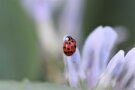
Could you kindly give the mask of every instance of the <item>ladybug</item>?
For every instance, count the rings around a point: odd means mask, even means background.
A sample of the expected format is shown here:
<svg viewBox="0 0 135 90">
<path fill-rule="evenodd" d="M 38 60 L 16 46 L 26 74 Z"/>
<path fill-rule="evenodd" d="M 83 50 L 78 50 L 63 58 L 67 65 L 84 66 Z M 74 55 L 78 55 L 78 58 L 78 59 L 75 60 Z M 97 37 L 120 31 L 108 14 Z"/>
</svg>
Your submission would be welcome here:
<svg viewBox="0 0 135 90">
<path fill-rule="evenodd" d="M 75 53 L 76 49 L 76 40 L 74 39 L 70 36 L 66 36 L 64 39 L 63 46 L 63 51 L 66 56 L 70 56 Z"/>
</svg>

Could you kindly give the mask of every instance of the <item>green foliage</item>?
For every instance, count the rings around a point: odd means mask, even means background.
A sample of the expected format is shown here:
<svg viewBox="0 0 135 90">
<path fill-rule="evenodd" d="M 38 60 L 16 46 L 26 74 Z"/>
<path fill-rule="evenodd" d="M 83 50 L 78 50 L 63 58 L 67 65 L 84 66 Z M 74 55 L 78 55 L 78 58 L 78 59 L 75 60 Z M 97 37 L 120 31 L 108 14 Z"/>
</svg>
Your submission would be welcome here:
<svg viewBox="0 0 135 90">
<path fill-rule="evenodd" d="M 67 86 L 63 85 L 48 83 L 34 82 L 30 82 L 26 80 L 26 81 L 21 82 L 13 81 L 0 81 L 0 90 L 81 90 L 76 88 L 71 88 Z"/>
<path fill-rule="evenodd" d="M 35 32 L 34 25 L 30 19 L 28 19 L 28 18 L 21 6 L 20 0 L 0 0 L 0 79 L 12 79 L 21 80 L 21 79 L 26 77 L 33 80 L 38 78 L 39 60 L 40 62 L 37 51 L 37 47 L 34 34 Z"/>
</svg>

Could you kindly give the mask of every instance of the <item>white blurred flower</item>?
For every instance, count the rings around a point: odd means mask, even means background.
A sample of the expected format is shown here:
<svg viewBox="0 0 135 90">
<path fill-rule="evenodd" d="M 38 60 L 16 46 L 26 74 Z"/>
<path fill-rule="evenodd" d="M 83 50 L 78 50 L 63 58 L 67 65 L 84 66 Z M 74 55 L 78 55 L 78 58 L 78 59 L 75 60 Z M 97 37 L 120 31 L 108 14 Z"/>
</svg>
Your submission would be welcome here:
<svg viewBox="0 0 135 90">
<path fill-rule="evenodd" d="M 83 5 L 83 1 L 81 0 L 65 0 L 67 1 L 61 0 L 21 0 L 21 3 L 24 9 L 26 10 L 30 17 L 31 18 L 35 21 L 37 29 L 37 31 L 41 45 L 42 48 L 48 52 L 53 54 L 58 53 L 61 51 L 61 43 L 60 45 L 61 40 L 60 38 L 64 36 L 66 34 L 72 35 L 76 37 L 77 39 L 80 35 L 81 36 L 82 17 Z M 55 12 L 60 8 L 58 7 L 62 7 L 61 11 L 58 11 L 61 13 L 59 13 L 58 26 L 57 26 L 54 21 L 54 17 L 53 17 Z M 59 30 L 55 30 L 58 28 L 56 27 L 59 27 Z M 50 47 L 52 48 L 47 48 Z M 77 33 L 74 33 L 75 32 Z"/>
<path fill-rule="evenodd" d="M 108 61 L 109 56 L 117 37 L 117 35 L 113 28 L 112 28 L 108 26 L 105 27 L 99 26 L 89 35 L 84 45 L 82 55 L 82 60 L 80 60 L 80 55 L 78 49 L 76 51 L 73 55 L 69 56 L 64 55 L 65 67 L 67 70 L 67 77 L 69 81 L 71 86 L 77 87 L 77 86 L 79 82 L 78 82 L 80 78 L 78 77 L 81 73 L 82 77 L 82 79 L 86 78 L 87 82 L 88 88 L 91 89 L 95 87 L 101 73 L 106 68 Z M 79 67 L 79 69 L 76 69 L 76 67 Z M 84 76 L 84 72 L 85 74 L 87 76 Z M 79 72 L 81 71 L 82 73 Z"/>
<path fill-rule="evenodd" d="M 34 20 L 37 30 L 37 32 L 39 39 L 41 47 L 43 51 L 47 52 L 47 56 L 45 57 L 48 61 L 49 60 L 53 58 L 56 60 L 59 60 L 59 52 L 60 54 L 62 50 L 61 49 L 62 46 L 60 42 L 61 42 L 61 40 L 60 38 L 64 36 L 66 34 L 71 34 L 76 37 L 81 36 L 82 17 L 83 5 L 83 0 L 21 0 L 21 3 L 24 9 L 26 10 L 30 17 L 31 18 Z M 55 25 L 54 15 L 57 11 L 57 9 L 60 9 L 58 16 L 58 21 L 57 19 L 58 27 L 56 23 Z M 56 29 L 60 28 L 59 29 L 59 30 Z M 69 57 L 68 59 L 70 59 Z M 54 70 L 53 72 L 55 72 Z M 48 73 L 50 73 L 49 71 Z M 50 74 L 49 76 L 51 76 Z M 76 81 L 75 79 L 74 81 Z M 59 8 L 60 7 L 62 8 Z"/>
<path fill-rule="evenodd" d="M 21 0 L 22 3 L 20 4 L 22 4 L 24 8 L 32 19 L 36 22 L 35 23 L 37 29 L 37 33 L 39 37 L 40 44 L 43 51 L 47 51 L 49 54 L 56 55 L 54 54 L 60 50 L 57 49 L 61 49 L 59 47 L 60 44 L 56 44 L 56 43 L 61 41 L 60 40 L 59 41 L 58 36 L 55 30 L 55 28 L 53 20 L 53 12 L 54 8 L 53 7 L 54 3 L 53 2 L 55 1 L 49 0 Z M 47 48 L 50 47 L 52 48 Z M 55 4 L 57 4 L 56 2 Z"/>
<path fill-rule="evenodd" d="M 27 12 L 30 16 L 31 17 L 37 22 L 39 22 L 43 21 L 47 19 L 50 19 L 50 16 L 52 20 L 53 11 L 54 12 L 57 7 L 63 3 L 63 1 L 61 0 L 21 0 L 21 5 L 22 3 L 23 7 Z"/>
<path fill-rule="evenodd" d="M 67 0 L 65 1 L 66 3 L 60 15 L 59 26 L 60 30 L 63 34 L 64 36 L 65 34 L 73 36 L 75 39 L 76 37 L 77 42 L 80 42 L 77 44 L 80 44 L 82 33 L 82 20 L 84 4 L 85 1 L 83 0 Z"/>
</svg>

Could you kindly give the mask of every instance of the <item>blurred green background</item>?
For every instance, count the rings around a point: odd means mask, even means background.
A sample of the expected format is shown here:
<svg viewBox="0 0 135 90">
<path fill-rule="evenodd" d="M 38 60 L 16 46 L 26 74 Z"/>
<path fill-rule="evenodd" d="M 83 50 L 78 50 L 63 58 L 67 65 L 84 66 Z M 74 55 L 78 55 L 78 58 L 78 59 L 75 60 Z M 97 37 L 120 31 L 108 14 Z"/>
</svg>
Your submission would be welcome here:
<svg viewBox="0 0 135 90">
<path fill-rule="evenodd" d="M 39 68 L 39 55 L 37 51 L 37 44 L 35 30 L 33 22 L 30 20 L 29 20 L 24 11 L 25 10 L 22 10 L 19 0 L 0 0 L 0 40 L 0 79 L 13 79 L 20 80 L 23 78 L 27 77 L 33 79 L 39 79 L 39 74 L 38 76 Z"/>
<path fill-rule="evenodd" d="M 35 80 L 46 81 L 46 76 L 48 72 L 47 72 L 45 67 L 43 68 L 41 63 L 42 59 L 42 56 L 39 50 L 38 40 L 37 37 L 35 25 L 33 21 L 28 16 L 25 11 L 20 4 L 20 0 L 0 0 L 0 79 L 5 80 L 21 80 L 25 78 L 27 78 L 31 80 Z M 83 41 L 88 36 L 89 32 L 90 32 L 96 27 L 100 25 L 106 25 L 117 26 L 121 25 L 127 28 L 129 33 L 130 33 L 130 36 L 127 41 L 119 45 L 118 49 L 122 49 L 127 50 L 132 46 L 134 45 L 135 39 L 135 24 L 135 1 L 133 0 L 85 0 L 85 5 L 83 19 L 83 34 L 84 36 Z M 61 56 L 60 59 L 62 59 Z"/>
</svg>

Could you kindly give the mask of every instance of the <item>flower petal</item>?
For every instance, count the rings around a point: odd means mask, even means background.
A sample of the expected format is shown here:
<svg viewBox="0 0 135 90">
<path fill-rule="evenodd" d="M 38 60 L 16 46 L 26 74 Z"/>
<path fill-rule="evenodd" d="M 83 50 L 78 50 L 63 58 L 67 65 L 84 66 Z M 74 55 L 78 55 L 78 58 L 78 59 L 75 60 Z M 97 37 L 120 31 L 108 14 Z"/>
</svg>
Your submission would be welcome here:
<svg viewBox="0 0 135 90">
<path fill-rule="evenodd" d="M 109 63 L 106 70 L 108 74 L 109 74 L 113 77 L 120 75 L 119 74 L 119 72 L 121 69 L 125 60 L 124 57 L 124 52 L 125 51 L 121 50 L 114 56 L 113 57 Z"/>
<path fill-rule="evenodd" d="M 118 72 L 121 71 L 124 63 L 124 52 L 125 51 L 121 50 L 114 56 L 113 57 L 109 63 L 106 69 L 102 74 L 100 77 L 100 79 L 98 83 L 97 88 L 103 88 L 101 90 L 103 89 L 104 90 L 110 86 L 113 85 L 111 86 L 115 85 L 116 81 L 116 79 L 120 73 Z M 107 83 L 104 83 L 105 82 Z"/>
<path fill-rule="evenodd" d="M 135 81 L 135 48 L 134 48 L 130 50 L 125 57 L 125 61 L 124 66 L 121 72 L 119 73 L 121 73 L 118 78 L 117 83 L 118 81 L 117 86 L 118 87 L 122 89 L 120 90 L 133 90 L 134 85 Z"/>
<path fill-rule="evenodd" d="M 103 70 L 104 70 L 107 65 L 108 59 L 112 48 L 116 40 L 117 36 L 117 35 L 113 28 L 112 28 L 108 26 L 104 27 L 100 26 L 96 28 L 88 37 L 84 45 L 83 50 L 83 68 L 85 71 L 87 75 L 88 80 L 88 84 L 90 84 L 87 86 L 91 86 L 88 88 L 93 88 L 96 84 L 99 77 L 99 76 Z"/>
<path fill-rule="evenodd" d="M 73 55 L 69 56 L 64 55 L 64 60 L 66 72 L 66 77 L 68 80 L 71 87 L 76 87 L 79 85 L 79 81 L 81 77 L 82 79 L 85 78 L 84 72 L 83 71 L 81 67 L 80 53 L 77 47 L 76 50 L 76 51 Z"/>
</svg>

